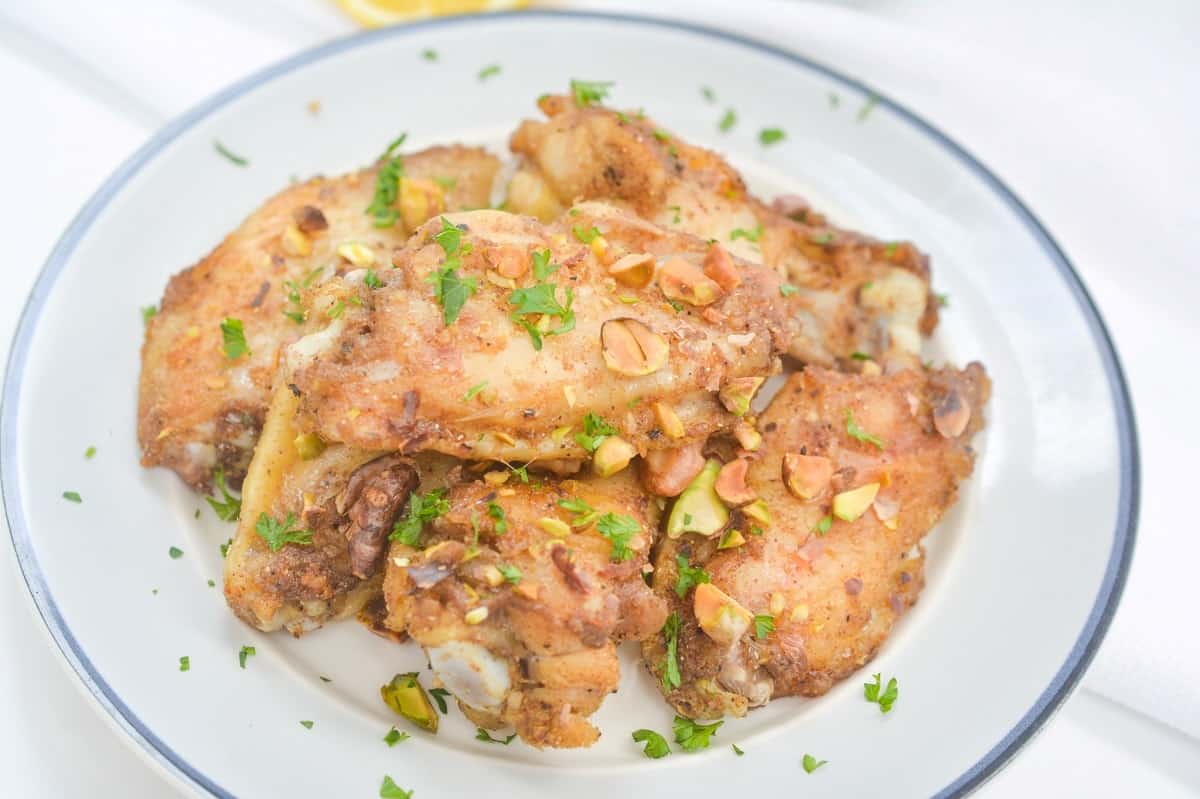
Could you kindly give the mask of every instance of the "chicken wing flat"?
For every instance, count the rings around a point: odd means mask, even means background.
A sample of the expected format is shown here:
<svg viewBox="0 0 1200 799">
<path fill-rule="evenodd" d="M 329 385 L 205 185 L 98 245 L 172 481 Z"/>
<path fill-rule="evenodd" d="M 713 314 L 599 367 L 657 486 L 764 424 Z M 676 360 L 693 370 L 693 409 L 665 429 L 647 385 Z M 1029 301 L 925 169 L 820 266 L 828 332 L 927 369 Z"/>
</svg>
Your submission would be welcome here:
<svg viewBox="0 0 1200 799">
<path fill-rule="evenodd" d="M 393 258 L 394 269 L 381 269 L 371 282 L 360 273 L 323 285 L 311 300 L 310 317 L 327 324 L 288 349 L 289 380 L 301 398 L 298 425 L 304 431 L 363 449 L 409 452 L 432 449 L 465 459 L 515 461 L 582 459 L 594 451 L 597 463 L 627 462 L 633 454 L 701 439 L 733 426 L 762 381 L 780 368 L 778 355 L 788 335 L 771 299 L 779 296 L 780 281 L 771 270 L 735 259 L 694 237 L 665 230 L 604 204 L 581 204 L 552 225 L 497 210 L 449 214 L 426 223 Z"/>
<path fill-rule="evenodd" d="M 371 168 L 333 179 L 316 178 L 289 188 L 269 200 L 199 263 L 171 278 L 158 313 L 148 323 L 142 353 L 138 430 L 143 466 L 163 465 L 176 471 L 194 490 L 208 490 L 213 469 L 220 468 L 235 486 L 246 471 L 268 402 L 278 350 L 299 335 L 304 312 L 296 302 L 303 287 L 345 270 L 351 262 L 373 257 L 383 263 L 417 225 L 441 211 L 487 206 L 500 161 L 481 149 L 454 146 L 433 148 L 402 158 L 403 171 L 389 196 L 395 203 L 380 202 L 376 214 L 365 213 L 377 190 L 381 168 L 395 178 L 397 170 L 392 156 Z M 223 345 L 226 335 L 239 335 L 225 320 L 239 325 L 248 353 Z"/>
<path fill-rule="evenodd" d="M 415 491 L 436 489 L 449 480 L 452 464 L 445 458 L 427 455 L 412 459 L 388 453 L 363 451 L 337 445 L 324 448 L 314 439 L 299 438 L 292 425 L 296 400 L 285 385 L 275 392 L 243 489 L 241 515 L 235 537 L 226 550 L 224 590 L 227 602 L 238 618 L 263 631 L 285 629 L 297 636 L 330 621 L 353 616 L 380 593 L 382 562 L 388 535 Z"/>
<path fill-rule="evenodd" d="M 651 119 L 592 105 L 579 106 L 568 96 L 546 96 L 538 102 L 548 120 L 523 122 L 511 138 L 509 147 L 524 160 L 509 186 L 508 205 L 514 210 L 549 219 L 577 200 L 601 200 L 625 207 L 659 225 L 720 243 L 736 256 L 775 268 L 790 287 L 783 305 L 800 326 L 787 351 L 802 362 L 830 366 L 846 364 L 855 353 L 865 354 L 891 369 L 918 365 L 921 336 L 930 334 L 937 323 L 936 303 L 930 289 L 928 259 L 909 243 L 883 242 L 826 224 L 823 216 L 786 197 L 769 206 L 748 193 L 741 175 L 714 152 L 688 144 L 656 125 Z"/>
<path fill-rule="evenodd" d="M 424 508 L 435 519 L 398 536 L 389 554 L 384 585 L 388 628 L 405 632 L 425 649 L 434 672 L 473 722 L 489 730 L 510 725 L 524 741 L 536 747 L 578 747 L 592 744 L 600 734 L 586 719 L 617 686 L 620 671 L 615 644 L 624 640 L 641 640 L 658 632 L 666 616 L 666 604 L 651 592 L 644 579 L 658 508 L 639 490 L 629 470 L 612 478 L 580 480 L 547 480 L 538 485 L 484 480 L 453 486 L 444 497 L 427 498 Z"/>
<path fill-rule="evenodd" d="M 956 500 L 958 484 L 972 473 L 974 457 L 969 441 L 980 428 L 991 386 L 981 365 L 972 362 L 965 370 L 905 371 L 873 378 L 810 368 L 791 377 L 759 420 L 765 441 L 744 472 L 735 466 L 715 488 L 724 495 L 755 502 L 733 511 L 726 533 L 708 538 L 692 534 L 664 539 L 656 552 L 655 591 L 670 603 L 673 613 L 663 633 L 643 644 L 645 663 L 661 682 L 668 702 L 691 719 L 736 715 L 779 696 L 818 696 L 872 658 L 901 614 L 915 602 L 923 582 L 921 540 Z"/>
</svg>

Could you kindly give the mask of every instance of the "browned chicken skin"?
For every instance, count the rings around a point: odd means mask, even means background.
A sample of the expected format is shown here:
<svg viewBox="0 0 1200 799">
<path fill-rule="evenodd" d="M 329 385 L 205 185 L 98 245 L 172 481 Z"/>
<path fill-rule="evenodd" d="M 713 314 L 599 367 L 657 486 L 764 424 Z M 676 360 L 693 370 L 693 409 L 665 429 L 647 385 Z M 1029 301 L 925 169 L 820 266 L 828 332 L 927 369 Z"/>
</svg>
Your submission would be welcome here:
<svg viewBox="0 0 1200 799">
<path fill-rule="evenodd" d="M 448 510 L 425 528 L 419 549 L 397 541 L 390 550 L 384 587 L 388 611 L 384 624 L 423 645 L 438 678 L 456 695 L 465 714 L 483 728 L 513 727 L 523 741 L 539 748 L 589 746 L 600 734 L 586 719 L 618 685 L 617 642 L 651 637 L 663 624 L 666 604 L 650 591 L 643 579 L 658 511 L 627 471 L 613 478 L 520 484 L 514 477 L 502 485 L 481 481 L 452 486 L 447 497 Z"/>
<path fill-rule="evenodd" d="M 365 210 L 372 201 L 378 166 L 331 179 L 315 178 L 288 188 L 265 203 L 201 262 L 171 278 L 159 311 L 149 322 L 142 352 L 138 431 L 144 466 L 165 465 L 196 490 L 208 490 L 213 469 L 222 468 L 232 485 L 238 485 L 249 463 L 268 402 L 279 349 L 300 335 L 301 325 L 284 314 L 302 312 L 288 296 L 302 284 L 318 282 L 350 267 L 338 247 L 356 241 L 379 253 L 382 262 L 407 239 L 406 217 L 417 223 L 440 211 L 487 206 L 500 161 L 479 148 L 435 147 L 405 157 L 400 193 L 411 211 L 389 228 L 377 228 Z M 250 354 L 230 361 L 223 352 L 221 322 L 226 318 L 241 320 Z"/>
<path fill-rule="evenodd" d="M 778 353 L 787 336 L 769 298 L 780 296 L 777 276 L 760 266 L 730 260 L 724 288 L 703 271 L 710 247 L 691 236 L 666 231 L 602 204 L 583 204 L 552 225 L 494 210 L 452 214 L 426 223 L 394 258 L 395 269 L 381 271 L 379 288 L 348 281 L 318 291 L 311 301 L 313 319 L 327 318 L 337 308 L 337 318 L 288 349 L 289 380 L 301 395 L 300 428 L 356 447 L 410 452 L 431 449 L 464 458 L 516 462 L 587 457 L 577 437 L 588 432 L 589 413 L 611 425 L 639 453 L 700 439 L 733 426 L 738 419 L 723 406 L 717 392 L 746 380 L 759 382 L 779 369 Z M 455 281 L 474 280 L 476 288 L 449 325 L 431 283 L 448 262 L 455 264 Z M 521 314 L 517 296 L 539 284 L 560 308 L 570 303 L 570 315 Z M 614 276 L 614 271 L 634 262 L 641 271 L 637 279 Z M 451 257 L 440 239 L 445 229 L 459 240 Z M 545 268 L 534 265 L 539 256 L 548 257 Z M 538 269 L 554 269 L 539 282 Z"/>
<path fill-rule="evenodd" d="M 655 589 L 679 616 L 678 661 L 680 684 L 663 692 L 680 713 L 698 719 L 740 714 L 775 697 L 820 695 L 872 658 L 898 618 L 916 599 L 923 582 L 921 540 L 956 499 L 958 483 L 971 474 L 974 456 L 969 440 L 981 427 L 990 385 L 982 366 L 973 362 L 965 370 L 907 371 L 876 377 L 849 375 L 811 368 L 792 376 L 759 420 L 765 441 L 750 464 L 745 482 L 769 508 L 770 524 L 755 521 L 750 513 L 734 512 L 730 525 L 744 532 L 745 544 L 718 550 L 719 535 L 708 539 L 694 534 L 662 539 L 656 552 Z M 876 484 L 874 499 L 853 522 L 833 517 L 836 494 Z M 662 681 L 666 656 L 666 639 L 659 635 L 644 645 L 645 664 Z M 705 570 L 709 584 L 687 588 L 682 599 L 675 590 L 681 563 Z M 848 418 L 863 435 L 878 437 L 884 448 L 849 435 Z M 774 629 L 759 637 L 752 618 L 769 616 Z"/>
<path fill-rule="evenodd" d="M 525 160 L 509 187 L 509 206 L 515 210 L 548 219 L 578 200 L 603 200 L 630 209 L 658 225 L 722 243 L 733 255 L 774 268 L 791 287 L 787 298 L 774 298 L 798 325 L 788 347 L 789 354 L 803 362 L 827 366 L 848 365 L 854 353 L 864 353 L 889 369 L 919 365 L 920 336 L 930 334 L 937 322 L 936 303 L 930 290 L 928 259 L 909 243 L 885 243 L 826 224 L 824 217 L 791 198 L 768 206 L 747 192 L 741 176 L 717 154 L 682 141 L 643 116 L 593 106 L 578 108 L 569 97 L 549 96 L 539 101 L 547 121 L 524 121 L 511 138 L 510 148 Z"/>
</svg>

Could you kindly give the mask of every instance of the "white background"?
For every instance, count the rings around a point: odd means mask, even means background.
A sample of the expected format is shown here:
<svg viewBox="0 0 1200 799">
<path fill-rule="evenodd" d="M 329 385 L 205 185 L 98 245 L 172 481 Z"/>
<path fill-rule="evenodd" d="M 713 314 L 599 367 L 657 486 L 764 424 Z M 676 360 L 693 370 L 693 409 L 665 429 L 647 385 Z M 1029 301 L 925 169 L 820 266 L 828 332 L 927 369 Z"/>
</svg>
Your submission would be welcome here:
<svg viewBox="0 0 1200 799">
<path fill-rule="evenodd" d="M 923 115 L 971 150 L 1011 185 L 1051 230 L 1084 277 L 1111 328 L 1132 386 L 1141 435 L 1143 466 L 1141 526 L 1132 575 L 1110 634 L 1080 690 L 1036 740 L 979 795 L 1200 796 L 1200 634 L 1196 633 L 1194 572 L 1200 556 L 1194 452 L 1200 450 L 1195 413 L 1200 328 L 1195 307 L 1200 280 L 1200 3 L 1180 2 L 999 2 L 925 1 L 671 3 L 560 3 L 672 15 L 742 31 L 796 50 L 866 81 Z M 37 270 L 70 218 L 112 169 L 166 121 L 243 74 L 354 28 L 325 0 L 58 0 L 0 0 L 0 175 L 0 227 L 6 247 L 0 266 L 0 342 L 7 342 Z M 172 795 L 172 788 L 111 732 L 61 663 L 32 607 L 8 546 L 0 545 L 0 792 L 13 797 L 118 796 L 138 799 Z"/>
</svg>

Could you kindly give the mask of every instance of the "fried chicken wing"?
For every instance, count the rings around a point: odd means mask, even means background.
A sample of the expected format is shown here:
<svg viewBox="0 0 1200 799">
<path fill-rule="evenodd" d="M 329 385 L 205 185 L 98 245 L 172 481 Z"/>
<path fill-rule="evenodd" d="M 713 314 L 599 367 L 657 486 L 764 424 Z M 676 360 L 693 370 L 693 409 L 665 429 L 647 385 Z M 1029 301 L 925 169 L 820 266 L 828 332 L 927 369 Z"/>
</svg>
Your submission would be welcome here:
<svg viewBox="0 0 1200 799">
<path fill-rule="evenodd" d="M 708 538 L 692 534 L 665 538 L 656 550 L 655 592 L 669 601 L 677 619 L 678 682 L 666 674 L 667 636 L 657 636 L 643 645 L 646 665 L 663 681 L 666 698 L 680 713 L 695 719 L 739 714 L 779 696 L 817 696 L 873 658 L 900 615 L 915 602 L 923 582 L 921 540 L 956 500 L 958 484 L 973 471 L 972 436 L 980 429 L 991 386 L 981 365 L 972 362 L 965 370 L 905 371 L 873 378 L 810 368 L 791 377 L 759 420 L 765 440 L 740 481 L 731 482 L 764 503 L 734 509 L 728 529 L 738 533 Z"/>
<path fill-rule="evenodd" d="M 260 440 L 243 486 L 242 511 L 236 534 L 226 550 L 224 590 L 227 602 L 238 618 L 263 631 L 285 629 L 297 636 L 330 621 L 355 615 L 380 592 L 382 563 L 387 537 L 413 492 L 444 486 L 452 469 L 449 459 L 432 456 L 413 458 L 334 445 L 320 450 L 319 442 L 298 440 L 293 424 L 296 400 L 285 385 L 275 391 Z"/>
<path fill-rule="evenodd" d="M 779 296 L 779 279 L 768 269 L 725 256 L 720 273 L 709 269 L 713 248 L 692 236 L 667 231 L 603 204 L 582 204 L 553 224 L 496 210 L 449 214 L 422 226 L 371 286 L 358 274 L 321 287 L 311 301 L 310 317 L 326 324 L 288 349 L 289 381 L 301 395 L 299 428 L 361 448 L 408 452 L 434 450 L 466 459 L 513 461 L 582 459 L 595 449 L 597 464 L 615 454 L 627 462 L 634 454 L 697 440 L 733 426 L 764 378 L 778 370 L 781 344 L 788 336 L 770 298 Z"/>
<path fill-rule="evenodd" d="M 230 482 L 237 486 L 246 469 L 268 404 L 278 350 L 300 334 L 303 310 L 294 302 L 303 286 L 345 270 L 352 261 L 374 256 L 382 265 L 416 225 L 441 211 L 487 206 L 500 161 L 481 149 L 455 146 L 432 148 L 403 158 L 404 172 L 397 189 L 398 220 L 390 227 L 374 227 L 375 216 L 363 212 L 372 202 L 379 165 L 337 178 L 316 178 L 289 188 L 269 200 L 199 263 L 171 278 L 158 313 L 148 323 L 142 353 L 138 431 L 144 466 L 163 465 L 177 472 L 195 490 L 207 490 L 214 467 L 223 469 Z M 228 318 L 242 323 L 248 354 L 230 360 L 223 351 L 222 321 Z"/>
<path fill-rule="evenodd" d="M 491 729 L 510 725 L 524 741 L 538 748 L 589 746 L 600 735 L 587 718 L 618 685 L 617 642 L 650 637 L 663 625 L 666 604 L 652 593 L 643 578 L 658 511 L 627 472 L 607 479 L 544 481 L 539 485 L 521 484 L 512 479 L 500 486 L 485 480 L 452 486 L 444 499 L 443 513 L 426 526 L 420 537 L 394 543 L 388 557 L 384 589 L 388 612 L 384 624 L 407 634 L 424 648 L 437 678 L 456 696 L 464 713 L 477 725 Z"/>
<path fill-rule="evenodd" d="M 922 335 L 930 335 L 938 320 L 930 288 L 928 261 L 912 244 L 879 242 L 857 233 L 829 226 L 821 215 L 792 199 L 767 205 L 748 193 L 740 175 L 716 153 L 686 143 L 645 117 L 594 106 L 577 107 L 569 97 L 549 96 L 539 101 L 547 121 L 524 121 L 510 139 L 510 148 L 524 160 L 510 184 L 508 198 L 511 209 L 548 219 L 578 200 L 602 200 L 630 209 L 658 225 L 719 242 L 736 256 L 774 268 L 789 285 L 788 297 L 775 299 L 799 325 L 787 351 L 802 362 L 829 366 L 848 365 L 855 352 L 865 354 L 889 368 L 917 366 Z"/>
</svg>

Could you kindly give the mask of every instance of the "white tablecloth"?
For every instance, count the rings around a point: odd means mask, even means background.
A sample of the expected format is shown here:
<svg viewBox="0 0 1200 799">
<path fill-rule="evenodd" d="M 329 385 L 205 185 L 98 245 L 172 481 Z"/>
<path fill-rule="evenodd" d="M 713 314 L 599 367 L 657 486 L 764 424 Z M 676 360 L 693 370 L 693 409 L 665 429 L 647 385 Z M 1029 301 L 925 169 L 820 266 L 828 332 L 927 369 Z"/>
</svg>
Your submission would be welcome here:
<svg viewBox="0 0 1200 799">
<path fill-rule="evenodd" d="M 1200 385 L 1192 360 L 1200 349 L 1200 326 L 1194 306 L 1200 279 L 1194 247 L 1200 225 L 1200 105 L 1200 4 L 1162 0 L 1132 4 L 1062 0 L 1034 3 L 867 0 L 837 3 L 767 2 L 705 3 L 560 3 L 677 16 L 736 30 L 789 47 L 863 79 L 933 121 L 999 173 L 1049 226 L 1090 287 L 1116 339 L 1133 390 L 1142 441 L 1143 477 L 1141 524 L 1134 568 L 1113 628 L 1082 687 L 1048 728 L 980 795 L 1200 796 L 1200 648 L 1188 586 L 1200 554 L 1200 536 L 1191 517 L 1194 473 L 1189 455 L 1200 447 L 1200 429 L 1188 411 Z M 326 0 L 111 0 L 107 2 L 7 0 L 0 7 L 0 108 L 5 109 L 0 160 L 7 185 L 0 199 L 6 253 L 0 302 L 0 342 L 7 342 L 34 274 L 71 216 L 113 168 L 166 120 L 253 69 L 354 28 Z M 135 798 L 165 796 L 172 790 L 94 714 L 36 619 L 7 545 L 0 548 L 0 796 L 39 797 L 78 793 Z"/>
</svg>

